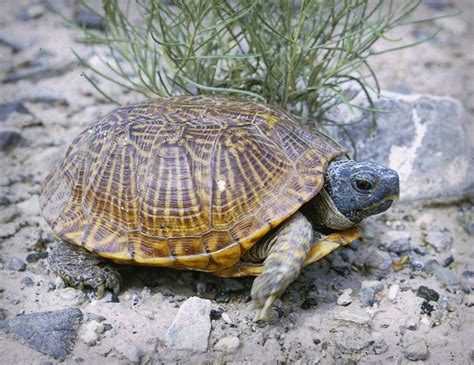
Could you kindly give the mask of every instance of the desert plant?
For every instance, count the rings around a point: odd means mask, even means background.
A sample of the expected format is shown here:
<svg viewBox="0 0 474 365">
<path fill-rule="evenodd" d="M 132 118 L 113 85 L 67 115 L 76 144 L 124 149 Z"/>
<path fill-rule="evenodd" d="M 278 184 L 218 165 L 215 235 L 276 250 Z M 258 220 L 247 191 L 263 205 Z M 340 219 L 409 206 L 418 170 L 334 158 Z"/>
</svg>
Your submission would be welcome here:
<svg viewBox="0 0 474 365">
<path fill-rule="evenodd" d="M 80 60 L 92 73 L 85 76 L 104 97 L 112 98 L 96 79 L 104 78 L 130 91 L 140 93 L 148 97 L 184 94 L 223 93 L 258 99 L 280 106 L 300 118 L 304 123 L 331 121 L 327 113 L 337 103 L 350 103 L 351 96 L 358 92 L 364 93 L 373 110 L 370 88 L 379 92 L 378 80 L 367 60 L 375 54 L 371 46 L 393 28 L 407 23 L 409 15 L 415 10 L 421 0 L 398 1 L 386 0 L 181 0 L 168 1 L 152 0 L 141 0 L 129 2 L 124 6 L 117 0 L 104 0 L 102 16 L 106 31 L 98 32 L 83 28 L 83 41 L 92 45 L 106 46 L 107 52 L 96 53 L 104 67 L 99 67 L 78 56 Z M 346 92 L 348 84 L 352 85 L 351 92 Z"/>
</svg>

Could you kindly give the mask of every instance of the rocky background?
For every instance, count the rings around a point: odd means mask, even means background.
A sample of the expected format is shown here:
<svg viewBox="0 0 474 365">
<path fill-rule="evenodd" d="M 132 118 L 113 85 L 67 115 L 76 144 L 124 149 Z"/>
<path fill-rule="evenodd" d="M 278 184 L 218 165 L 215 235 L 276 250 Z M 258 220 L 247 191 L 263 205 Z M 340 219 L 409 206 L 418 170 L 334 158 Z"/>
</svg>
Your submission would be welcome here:
<svg viewBox="0 0 474 365">
<path fill-rule="evenodd" d="M 281 319 L 273 325 L 254 324 L 247 308 L 252 279 L 222 279 L 198 273 L 148 268 L 120 267 L 125 282 L 118 303 L 111 302 L 111 295 L 96 301 L 94 293 L 67 288 L 47 269 L 46 256 L 56 244 L 40 213 L 37 194 L 49 169 L 60 161 L 69 143 L 81 130 L 114 108 L 88 85 L 71 49 L 88 58 L 91 51 L 78 41 L 79 32 L 69 28 L 39 0 L 5 0 L 1 2 L 0 27 L 0 362 L 14 364 L 193 363 L 397 364 L 424 363 L 437 364 L 466 364 L 474 362 L 474 210 L 472 201 L 473 169 L 474 53 L 474 6 L 470 0 L 425 0 L 414 17 L 420 19 L 462 10 L 458 17 L 439 19 L 431 26 L 411 25 L 389 35 L 407 42 L 422 38 L 438 26 L 441 30 L 436 37 L 422 45 L 371 59 L 385 96 L 377 102 L 379 129 L 373 134 L 369 122 L 349 129 L 357 149 L 357 158 L 371 158 L 396 168 L 401 174 L 402 200 L 387 213 L 366 222 L 363 238 L 308 268 L 277 303 Z M 52 1 L 85 26 L 101 29 L 101 23 L 87 12 L 74 12 L 70 1 Z M 333 114 L 343 120 L 357 117 L 340 107 Z M 339 137 L 351 148 L 350 139 L 340 133 Z M 391 46 L 385 40 L 377 48 Z"/>
</svg>

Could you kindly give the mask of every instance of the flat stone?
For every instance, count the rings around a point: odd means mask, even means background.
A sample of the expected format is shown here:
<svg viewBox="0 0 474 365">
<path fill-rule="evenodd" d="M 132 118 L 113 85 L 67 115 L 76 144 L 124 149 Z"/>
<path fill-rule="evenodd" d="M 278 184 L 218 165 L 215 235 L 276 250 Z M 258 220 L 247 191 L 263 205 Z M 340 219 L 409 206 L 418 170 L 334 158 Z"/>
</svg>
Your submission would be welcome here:
<svg viewBox="0 0 474 365">
<path fill-rule="evenodd" d="M 453 272 L 448 269 L 440 267 L 435 270 L 435 275 L 437 280 L 442 284 L 446 286 L 454 285 L 458 285 L 460 284 L 460 280 Z"/>
<path fill-rule="evenodd" d="M 34 44 L 35 40 L 30 38 L 23 37 L 21 33 L 9 29 L 3 28 L 5 29 L 0 30 L 0 44 L 3 44 L 11 48 L 13 52 L 19 52 L 25 50 L 29 48 Z"/>
<path fill-rule="evenodd" d="M 82 291 L 71 287 L 66 287 L 68 288 L 64 288 L 57 290 L 57 294 L 60 299 L 66 304 L 73 307 L 77 307 L 81 305 L 85 302 L 87 298 L 86 294 Z"/>
<path fill-rule="evenodd" d="M 442 252 L 448 249 L 452 243 L 452 237 L 446 232 L 434 231 L 430 231 L 426 236 L 424 239 L 426 243 L 427 243 L 436 249 L 437 252 Z"/>
<path fill-rule="evenodd" d="M 25 271 L 27 266 L 25 262 L 22 260 L 16 257 L 10 257 L 7 262 L 6 264 L 6 268 L 10 270 L 19 271 Z"/>
<path fill-rule="evenodd" d="M 428 359 L 429 355 L 429 351 L 425 341 L 422 339 L 420 340 L 415 342 L 408 345 L 404 348 L 404 356 L 410 360 L 415 361 L 421 360 L 423 361 Z"/>
<path fill-rule="evenodd" d="M 235 353 L 238 349 L 240 346 L 240 341 L 238 337 L 224 337 L 217 342 L 214 347 L 215 350 L 227 353 Z"/>
<path fill-rule="evenodd" d="M 64 360 L 71 351 L 75 343 L 77 336 L 77 332 L 83 317 L 82 312 L 78 309 L 72 308 L 62 310 L 34 313 L 19 316 L 13 319 L 0 321 L 0 329 L 6 333 L 11 335 L 21 342 L 24 343 L 38 351 L 59 360 Z"/>
<path fill-rule="evenodd" d="M 210 314 L 211 308 L 211 301 L 195 297 L 191 297 L 182 304 L 172 324 L 168 329 L 165 336 L 165 342 L 169 347 L 180 350 L 188 350 L 198 352 L 206 352 L 208 347 L 208 342 L 211 326 Z"/>
<path fill-rule="evenodd" d="M 405 95 L 387 92 L 382 92 L 382 97 L 378 99 L 373 94 L 377 111 L 377 127 L 374 131 L 373 122 L 368 112 L 355 108 L 341 108 L 336 118 L 346 124 L 344 131 L 335 128 L 329 132 L 348 149 L 354 153 L 350 141 L 354 141 L 357 151 L 356 160 L 371 160 L 396 170 L 400 176 L 400 200 L 407 202 L 432 200 L 430 201 L 440 201 L 461 196 L 474 187 L 474 178 L 471 159 L 474 143 L 467 130 L 466 115 L 460 103 L 454 99 L 429 95 Z M 363 101 L 361 96 L 355 103 L 367 107 L 367 100 Z M 361 123 L 349 125 L 350 121 L 354 121 L 365 118 Z M 346 132 L 350 134 L 351 138 L 345 136 Z"/>
</svg>

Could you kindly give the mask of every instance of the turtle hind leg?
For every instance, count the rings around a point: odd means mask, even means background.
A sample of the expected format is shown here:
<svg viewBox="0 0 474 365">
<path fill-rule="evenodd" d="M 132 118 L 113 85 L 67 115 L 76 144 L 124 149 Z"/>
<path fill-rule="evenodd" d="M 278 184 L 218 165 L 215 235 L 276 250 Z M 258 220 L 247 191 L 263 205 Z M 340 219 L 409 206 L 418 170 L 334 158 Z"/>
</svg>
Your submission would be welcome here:
<svg viewBox="0 0 474 365">
<path fill-rule="evenodd" d="M 121 284 L 121 277 L 118 271 L 108 263 L 94 254 L 81 247 L 62 243 L 48 256 L 48 262 L 51 269 L 54 272 L 68 285 L 83 290 L 85 286 L 93 288 L 96 292 L 97 299 L 101 299 L 104 295 L 106 289 L 112 290 L 113 296 L 113 301 L 118 301 L 117 297 L 119 293 Z"/>
</svg>

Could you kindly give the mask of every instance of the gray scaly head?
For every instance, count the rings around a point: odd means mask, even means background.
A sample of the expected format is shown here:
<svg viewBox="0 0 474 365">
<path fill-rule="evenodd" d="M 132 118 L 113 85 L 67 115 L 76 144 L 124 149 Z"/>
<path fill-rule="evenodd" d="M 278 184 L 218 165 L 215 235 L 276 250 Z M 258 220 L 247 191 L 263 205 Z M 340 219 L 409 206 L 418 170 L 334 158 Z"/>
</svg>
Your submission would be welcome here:
<svg viewBox="0 0 474 365">
<path fill-rule="evenodd" d="M 345 229 L 358 224 L 364 219 L 372 215 L 386 211 L 399 196 L 399 177 L 396 171 L 372 162 L 358 162 L 351 160 L 339 160 L 331 162 L 328 167 L 326 181 L 323 189 L 314 200 L 314 207 L 317 221 L 321 227 L 336 229 Z"/>
</svg>

